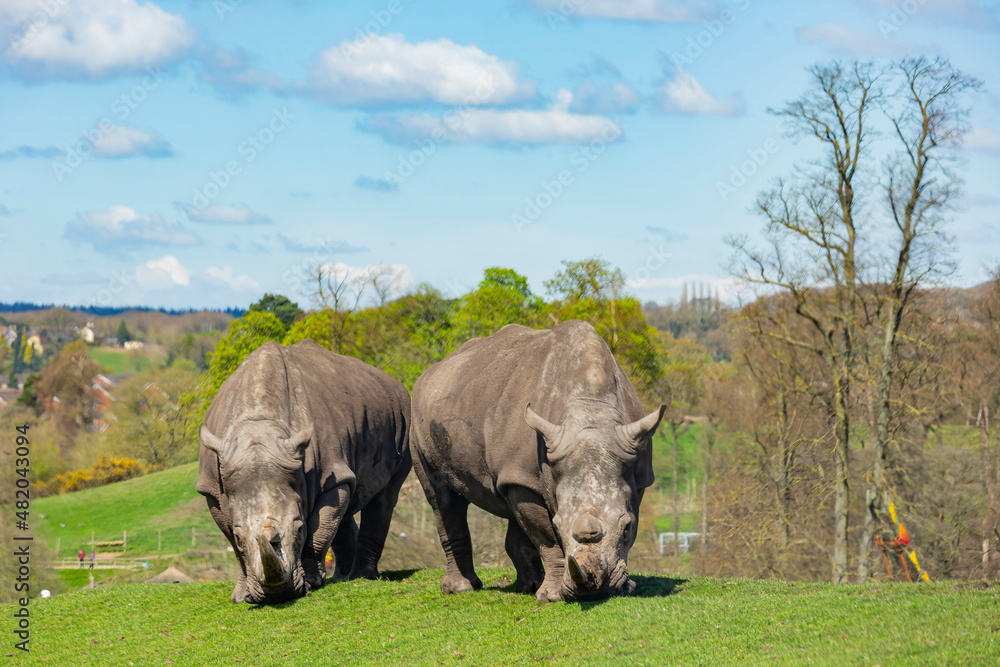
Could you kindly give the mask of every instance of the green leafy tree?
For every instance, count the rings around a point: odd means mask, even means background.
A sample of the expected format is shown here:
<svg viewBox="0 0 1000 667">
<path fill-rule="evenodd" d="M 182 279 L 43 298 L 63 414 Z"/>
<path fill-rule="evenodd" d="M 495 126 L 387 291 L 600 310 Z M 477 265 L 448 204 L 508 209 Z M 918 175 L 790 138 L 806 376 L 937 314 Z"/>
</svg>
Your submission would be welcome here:
<svg viewBox="0 0 1000 667">
<path fill-rule="evenodd" d="M 271 312 L 283 323 L 286 328 L 291 327 L 300 311 L 298 305 L 283 295 L 266 293 L 261 299 L 250 306 L 249 310 L 254 311 Z"/>
<path fill-rule="evenodd" d="M 40 416 L 42 412 L 42 406 L 38 399 L 36 384 L 40 377 L 38 374 L 32 374 L 25 377 L 24 386 L 22 392 L 18 397 L 16 401 L 17 404 L 24 406 L 33 410 L 36 416 Z"/>
<path fill-rule="evenodd" d="M 331 349 L 331 327 L 332 311 L 328 309 L 310 313 L 290 327 L 283 341 L 283 345 L 290 345 L 303 340 L 312 339 L 325 349 Z"/>
<path fill-rule="evenodd" d="M 115 337 L 119 342 L 123 344 L 132 340 L 133 340 L 133 336 L 124 320 L 121 319 L 115 333 Z"/>
<path fill-rule="evenodd" d="M 195 387 L 198 377 L 194 363 L 182 360 L 176 364 L 163 370 L 147 371 L 127 379 L 115 392 L 115 400 L 110 409 L 109 420 L 112 424 L 108 437 L 111 449 L 116 454 L 141 461 L 153 466 L 173 465 L 192 460 L 197 455 L 193 439 L 188 436 L 191 407 L 180 398 Z"/>
<path fill-rule="evenodd" d="M 531 292 L 527 278 L 508 268 L 492 267 L 485 270 L 484 277 L 475 290 L 464 296 L 454 316 L 455 334 L 458 338 L 455 344 L 460 344 L 470 338 L 490 335 L 507 324 L 516 323 L 530 326 L 537 323 L 541 314 L 542 301 Z"/>
<path fill-rule="evenodd" d="M 50 412 L 61 427 L 63 433 L 71 436 L 80 428 L 92 422 L 94 418 L 91 388 L 93 379 L 103 368 L 91 358 L 83 340 L 77 340 L 66 345 L 41 371 L 40 376 L 34 385 L 38 399 L 46 412 Z"/>
</svg>

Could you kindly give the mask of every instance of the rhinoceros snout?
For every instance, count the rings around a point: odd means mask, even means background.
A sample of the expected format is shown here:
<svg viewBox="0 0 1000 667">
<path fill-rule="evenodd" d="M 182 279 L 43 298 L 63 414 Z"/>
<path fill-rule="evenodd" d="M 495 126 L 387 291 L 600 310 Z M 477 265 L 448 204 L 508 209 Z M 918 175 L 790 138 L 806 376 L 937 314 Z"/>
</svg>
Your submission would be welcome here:
<svg viewBox="0 0 1000 667">
<path fill-rule="evenodd" d="M 604 523 L 597 518 L 588 514 L 584 514 L 573 524 L 572 535 L 575 541 L 582 544 L 587 544 L 600 542 L 603 538 L 606 531 Z"/>
<path fill-rule="evenodd" d="M 602 559 L 596 554 L 583 554 L 579 559 L 573 555 L 568 556 L 566 564 L 568 574 L 573 583 L 579 591 L 599 591 L 605 588 L 608 582 L 609 573 Z"/>
</svg>

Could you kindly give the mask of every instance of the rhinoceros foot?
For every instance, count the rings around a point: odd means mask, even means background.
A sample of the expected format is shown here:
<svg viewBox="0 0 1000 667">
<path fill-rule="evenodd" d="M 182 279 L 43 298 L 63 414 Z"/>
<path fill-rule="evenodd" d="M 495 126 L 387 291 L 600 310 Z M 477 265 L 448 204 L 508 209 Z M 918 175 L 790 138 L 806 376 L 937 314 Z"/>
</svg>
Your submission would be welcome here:
<svg viewBox="0 0 1000 667">
<path fill-rule="evenodd" d="M 347 578 L 350 579 L 360 579 L 377 580 L 379 577 L 379 573 L 377 567 L 372 566 L 358 569 L 352 569 Z"/>
<path fill-rule="evenodd" d="M 326 568 L 322 561 L 304 556 L 301 561 L 304 581 L 308 590 L 315 590 L 320 588 L 324 585 L 326 573 Z"/>
<path fill-rule="evenodd" d="M 564 591 L 561 582 L 557 581 L 544 581 L 535 594 L 536 600 L 540 602 L 555 602 L 564 600 Z"/>
<path fill-rule="evenodd" d="M 636 590 L 637 586 L 636 582 L 629 577 L 621 588 L 620 593 L 623 596 L 627 596 L 632 594 Z"/>
<path fill-rule="evenodd" d="M 520 593 L 534 593 L 539 589 L 542 584 L 542 579 L 537 577 L 523 576 L 518 576 L 515 583 L 515 590 Z"/>
<path fill-rule="evenodd" d="M 446 575 L 441 583 L 441 591 L 446 594 L 467 592 L 473 590 L 478 590 L 482 588 L 482 582 L 475 574 L 471 580 L 459 574 L 454 575 Z"/>
<path fill-rule="evenodd" d="M 241 603 L 245 601 L 246 593 L 246 582 L 245 577 L 241 574 L 231 596 L 231 601 L 235 604 Z"/>
</svg>

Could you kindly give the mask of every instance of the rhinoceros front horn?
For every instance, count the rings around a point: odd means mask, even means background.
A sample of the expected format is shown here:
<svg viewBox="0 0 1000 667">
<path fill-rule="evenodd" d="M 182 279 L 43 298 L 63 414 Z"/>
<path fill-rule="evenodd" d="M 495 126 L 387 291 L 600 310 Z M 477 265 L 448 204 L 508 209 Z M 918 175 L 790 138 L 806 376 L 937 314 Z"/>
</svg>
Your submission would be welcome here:
<svg viewBox="0 0 1000 667">
<path fill-rule="evenodd" d="M 583 573 L 576 559 L 571 554 L 567 559 L 567 567 L 571 578 L 576 585 L 581 586 L 585 586 L 587 583 L 587 578 Z"/>
<path fill-rule="evenodd" d="M 268 585 L 275 586 L 283 584 L 285 579 L 284 572 L 281 561 L 272 544 L 264 535 L 259 535 L 257 540 L 260 553 L 262 568 L 264 576 L 264 583 Z"/>
</svg>

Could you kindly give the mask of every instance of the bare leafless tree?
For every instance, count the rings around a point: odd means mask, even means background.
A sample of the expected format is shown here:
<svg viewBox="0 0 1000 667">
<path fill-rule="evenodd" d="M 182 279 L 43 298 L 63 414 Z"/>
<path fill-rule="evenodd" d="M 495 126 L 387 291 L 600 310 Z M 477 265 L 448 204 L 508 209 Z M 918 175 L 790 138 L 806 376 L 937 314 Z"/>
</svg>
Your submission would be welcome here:
<svg viewBox="0 0 1000 667">
<path fill-rule="evenodd" d="M 876 378 L 875 454 L 866 501 L 865 531 L 860 540 L 858 579 L 863 582 L 868 576 L 874 536 L 886 491 L 886 459 L 892 436 L 890 422 L 899 333 L 919 286 L 949 273 L 944 226 L 960 186 L 960 180 L 953 171 L 954 151 L 968 127 L 963 93 L 981 87 L 981 82 L 958 71 L 945 59 L 907 58 L 894 66 L 898 87 L 887 99 L 886 112 L 891 122 L 898 147 L 885 161 L 885 197 L 891 217 L 895 254 L 885 265 L 891 267 L 889 276 L 876 274 L 876 283 L 868 287 L 868 294 L 876 303 L 877 318 L 882 329 L 881 363 Z"/>
<path fill-rule="evenodd" d="M 763 250 L 751 246 L 745 237 L 729 239 L 736 252 L 733 265 L 734 274 L 765 291 L 778 291 L 791 295 L 794 317 L 810 324 L 812 335 L 799 335 L 783 321 L 767 335 L 790 346 L 807 350 L 823 361 L 828 386 L 825 395 L 835 450 L 834 523 L 832 577 L 835 582 L 846 582 L 848 571 L 848 513 L 850 501 L 849 468 L 851 421 L 851 393 L 855 359 L 856 317 L 861 268 L 862 223 L 856 189 L 869 176 L 865 157 L 871 137 L 870 118 L 882 99 L 884 69 L 870 62 L 856 62 L 847 67 L 840 63 L 812 66 L 810 86 L 805 95 L 774 112 L 783 118 L 794 136 L 819 140 L 823 159 L 807 167 L 797 169 L 793 177 L 779 181 L 773 189 L 761 195 L 755 208 L 767 223 L 767 245 Z"/>
</svg>

